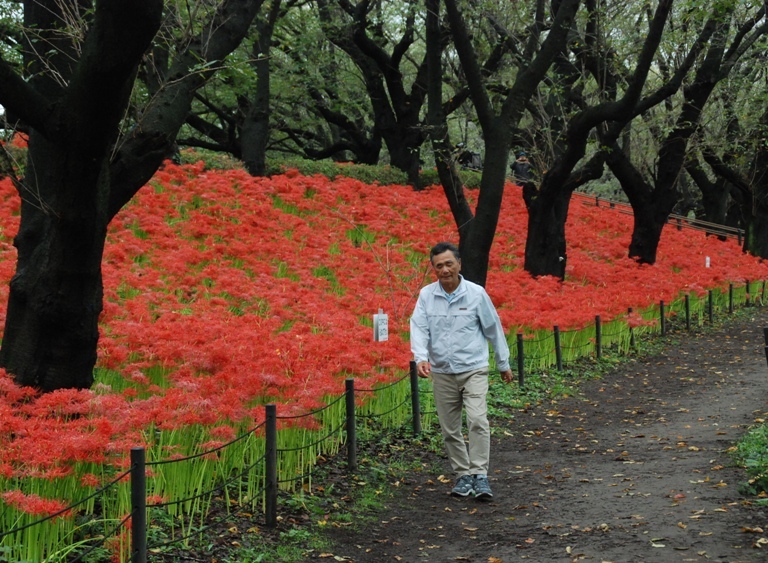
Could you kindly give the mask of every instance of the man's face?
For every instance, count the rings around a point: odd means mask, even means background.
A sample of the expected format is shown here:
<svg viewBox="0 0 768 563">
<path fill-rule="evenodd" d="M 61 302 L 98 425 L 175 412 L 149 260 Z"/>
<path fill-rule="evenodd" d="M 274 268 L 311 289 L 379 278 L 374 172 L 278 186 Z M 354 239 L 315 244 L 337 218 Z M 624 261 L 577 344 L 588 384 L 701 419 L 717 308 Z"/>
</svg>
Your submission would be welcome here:
<svg viewBox="0 0 768 563">
<path fill-rule="evenodd" d="M 448 250 L 440 254 L 437 254 L 432 257 L 432 266 L 443 288 L 449 291 L 455 290 L 459 283 L 459 274 L 461 267 L 461 261 L 457 260 L 452 251 Z"/>
</svg>

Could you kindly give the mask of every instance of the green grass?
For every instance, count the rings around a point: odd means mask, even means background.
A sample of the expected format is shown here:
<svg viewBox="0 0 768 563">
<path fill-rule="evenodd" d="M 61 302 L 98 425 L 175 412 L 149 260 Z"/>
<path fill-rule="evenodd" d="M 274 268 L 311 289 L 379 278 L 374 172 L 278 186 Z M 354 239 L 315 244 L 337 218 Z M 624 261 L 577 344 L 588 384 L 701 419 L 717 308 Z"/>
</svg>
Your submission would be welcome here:
<svg viewBox="0 0 768 563">
<path fill-rule="evenodd" d="M 736 463 L 745 469 L 749 480 L 740 486 L 740 493 L 749 496 L 758 496 L 757 503 L 768 506 L 768 425 L 763 418 L 759 420 L 758 424 L 752 428 L 740 439 L 732 450 L 732 454 Z"/>
</svg>

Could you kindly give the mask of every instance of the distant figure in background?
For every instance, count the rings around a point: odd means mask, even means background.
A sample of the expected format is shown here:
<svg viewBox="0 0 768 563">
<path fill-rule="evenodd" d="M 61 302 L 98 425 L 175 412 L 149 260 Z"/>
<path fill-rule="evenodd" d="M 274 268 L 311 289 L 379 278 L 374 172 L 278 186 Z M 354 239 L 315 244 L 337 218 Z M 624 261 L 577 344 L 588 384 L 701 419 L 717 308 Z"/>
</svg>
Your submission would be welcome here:
<svg viewBox="0 0 768 563">
<path fill-rule="evenodd" d="M 532 166 L 525 151 L 519 151 L 516 156 L 516 160 L 510 166 L 514 181 L 523 188 L 523 197 L 527 209 L 530 208 L 530 204 L 536 196 L 537 192 L 537 188 L 533 180 Z"/>
<path fill-rule="evenodd" d="M 480 154 L 467 149 L 465 143 L 461 142 L 456 145 L 454 154 L 456 155 L 456 161 L 462 169 L 476 170 L 477 171 L 482 170 L 482 160 Z"/>
</svg>

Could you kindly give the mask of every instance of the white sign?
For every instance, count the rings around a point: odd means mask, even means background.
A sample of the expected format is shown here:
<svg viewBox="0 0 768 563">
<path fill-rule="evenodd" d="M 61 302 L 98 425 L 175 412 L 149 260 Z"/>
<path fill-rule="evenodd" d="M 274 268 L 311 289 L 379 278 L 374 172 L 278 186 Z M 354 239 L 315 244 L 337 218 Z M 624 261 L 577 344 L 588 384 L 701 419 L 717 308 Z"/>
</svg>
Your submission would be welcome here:
<svg viewBox="0 0 768 563">
<path fill-rule="evenodd" d="M 373 315 L 373 337 L 375 342 L 388 341 L 388 315 L 383 313 L 381 308 L 378 313 Z"/>
</svg>

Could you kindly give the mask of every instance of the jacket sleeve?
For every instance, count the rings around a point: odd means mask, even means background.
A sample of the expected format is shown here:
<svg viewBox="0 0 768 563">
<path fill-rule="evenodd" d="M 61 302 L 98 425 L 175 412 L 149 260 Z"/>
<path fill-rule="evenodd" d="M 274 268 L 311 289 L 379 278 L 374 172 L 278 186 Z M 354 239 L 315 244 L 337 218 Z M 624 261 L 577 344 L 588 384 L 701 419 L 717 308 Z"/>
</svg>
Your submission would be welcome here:
<svg viewBox="0 0 768 563">
<path fill-rule="evenodd" d="M 429 340 L 429 329 L 424 297 L 422 292 L 419 296 L 412 316 L 410 320 L 410 337 L 411 349 L 414 359 L 417 363 L 429 360 L 428 346 Z"/>
<path fill-rule="evenodd" d="M 510 353 L 505 334 L 503 330 L 499 316 L 489 296 L 483 291 L 482 297 L 479 309 L 479 317 L 482 330 L 485 337 L 493 347 L 496 364 L 499 371 L 505 371 L 510 369 Z"/>
</svg>

